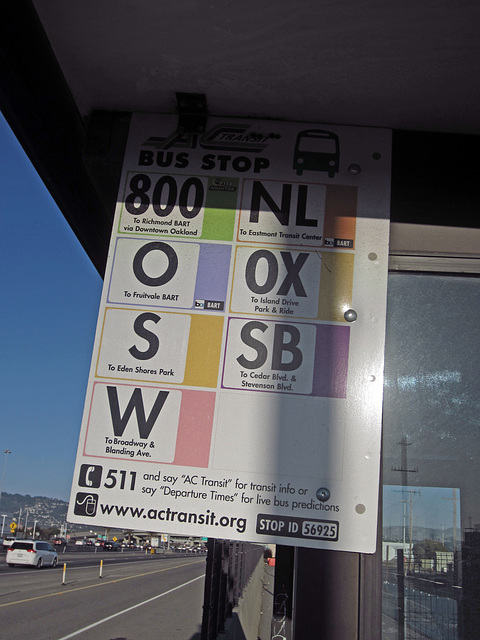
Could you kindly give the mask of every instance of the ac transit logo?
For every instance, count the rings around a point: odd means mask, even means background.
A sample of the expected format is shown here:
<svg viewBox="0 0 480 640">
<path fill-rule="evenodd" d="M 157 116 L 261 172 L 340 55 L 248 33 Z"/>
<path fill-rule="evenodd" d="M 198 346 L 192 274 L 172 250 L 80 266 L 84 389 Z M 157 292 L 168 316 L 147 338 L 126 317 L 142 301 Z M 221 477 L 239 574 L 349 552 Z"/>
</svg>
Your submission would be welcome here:
<svg viewBox="0 0 480 640">
<path fill-rule="evenodd" d="M 166 137 L 149 137 L 141 146 L 151 147 L 156 150 L 167 150 L 172 148 L 193 149 L 198 147 L 208 150 L 239 151 L 259 153 L 268 147 L 269 140 L 281 138 L 279 133 L 266 133 L 255 131 L 251 124 L 236 124 L 220 123 L 202 134 L 186 134 L 175 132 Z"/>
<path fill-rule="evenodd" d="M 74 512 L 75 515 L 91 517 L 94 517 L 96 514 L 98 503 L 98 494 L 90 493 L 78 492 L 75 499 Z"/>
</svg>

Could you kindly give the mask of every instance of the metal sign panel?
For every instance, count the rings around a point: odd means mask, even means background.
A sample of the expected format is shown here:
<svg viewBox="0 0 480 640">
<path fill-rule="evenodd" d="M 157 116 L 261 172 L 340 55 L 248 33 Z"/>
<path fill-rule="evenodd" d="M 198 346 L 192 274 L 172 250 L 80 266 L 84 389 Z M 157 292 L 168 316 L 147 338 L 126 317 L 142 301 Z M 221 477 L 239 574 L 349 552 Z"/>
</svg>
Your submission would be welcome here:
<svg viewBox="0 0 480 640">
<path fill-rule="evenodd" d="M 69 521 L 116 527 L 361 552 L 374 552 L 377 519 L 389 220 L 390 133 L 386 130 L 293 123 L 210 118 L 204 134 L 178 134 L 175 117 L 140 113 L 133 118 L 124 163 L 91 368 L 69 511 Z"/>
</svg>

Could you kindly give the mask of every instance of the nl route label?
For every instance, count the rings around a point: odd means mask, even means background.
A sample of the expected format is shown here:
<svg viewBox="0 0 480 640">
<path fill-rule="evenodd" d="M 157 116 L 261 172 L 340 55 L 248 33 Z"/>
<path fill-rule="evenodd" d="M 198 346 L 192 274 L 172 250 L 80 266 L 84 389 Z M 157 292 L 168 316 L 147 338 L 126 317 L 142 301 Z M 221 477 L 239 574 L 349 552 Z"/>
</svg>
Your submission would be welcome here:
<svg viewBox="0 0 480 640">
<path fill-rule="evenodd" d="M 375 550 L 379 474 L 390 190 L 390 131 L 377 129 L 211 117 L 204 134 L 177 134 L 175 116 L 136 113 L 132 120 L 122 173 L 88 385 L 68 517 L 71 522 L 159 532 L 243 540 L 368 553 Z"/>
</svg>

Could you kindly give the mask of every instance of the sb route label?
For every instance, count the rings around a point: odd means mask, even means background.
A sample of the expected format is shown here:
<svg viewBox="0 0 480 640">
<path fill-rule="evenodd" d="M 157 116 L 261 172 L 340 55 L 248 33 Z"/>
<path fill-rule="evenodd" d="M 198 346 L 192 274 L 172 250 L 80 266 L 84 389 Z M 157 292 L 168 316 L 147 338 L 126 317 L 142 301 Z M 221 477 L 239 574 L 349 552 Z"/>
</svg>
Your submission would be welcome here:
<svg viewBox="0 0 480 640">
<path fill-rule="evenodd" d="M 350 331 L 348 327 L 262 320 L 241 318 L 230 318 L 228 326 L 225 357 L 223 367 L 222 387 L 227 389 L 309 395 L 346 398 Z M 336 374 L 334 379 L 330 374 L 333 370 Z"/>
</svg>

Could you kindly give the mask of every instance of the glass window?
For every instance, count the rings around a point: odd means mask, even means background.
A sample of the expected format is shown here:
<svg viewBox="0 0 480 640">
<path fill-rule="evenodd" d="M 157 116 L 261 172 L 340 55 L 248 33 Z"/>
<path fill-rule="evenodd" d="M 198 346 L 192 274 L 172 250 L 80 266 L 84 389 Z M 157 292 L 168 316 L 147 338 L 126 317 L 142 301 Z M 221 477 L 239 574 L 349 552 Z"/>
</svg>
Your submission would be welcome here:
<svg viewBox="0 0 480 640">
<path fill-rule="evenodd" d="M 29 550 L 33 549 L 33 543 L 31 542 L 14 542 L 10 547 L 11 550 Z"/>
<path fill-rule="evenodd" d="M 383 616 L 383 640 L 415 639 L 452 640 L 472 640 L 479 637 L 480 619 L 480 348 L 480 284 L 477 278 L 440 275 L 393 273 L 389 276 L 384 398 L 382 588 Z"/>
</svg>

